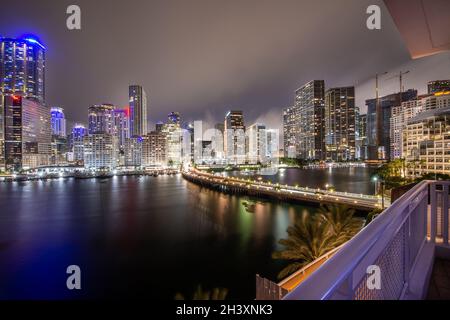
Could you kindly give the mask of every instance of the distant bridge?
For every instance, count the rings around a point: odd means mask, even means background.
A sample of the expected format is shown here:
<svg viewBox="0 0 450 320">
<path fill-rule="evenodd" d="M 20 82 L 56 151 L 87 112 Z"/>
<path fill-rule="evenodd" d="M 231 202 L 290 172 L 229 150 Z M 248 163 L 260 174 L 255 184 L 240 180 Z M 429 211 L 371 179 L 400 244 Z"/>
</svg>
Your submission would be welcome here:
<svg viewBox="0 0 450 320">
<path fill-rule="evenodd" d="M 323 204 L 345 204 L 353 208 L 361 210 L 372 210 L 376 208 L 381 208 L 382 202 L 380 198 L 376 196 L 316 189 L 312 188 L 291 186 L 271 183 L 270 182 L 256 181 L 249 179 L 219 176 L 193 169 L 181 172 L 185 179 L 194 183 L 228 193 L 237 193 L 251 196 L 273 198 L 279 200 L 305 202 Z M 385 203 L 389 206 L 389 201 L 385 199 Z"/>
</svg>

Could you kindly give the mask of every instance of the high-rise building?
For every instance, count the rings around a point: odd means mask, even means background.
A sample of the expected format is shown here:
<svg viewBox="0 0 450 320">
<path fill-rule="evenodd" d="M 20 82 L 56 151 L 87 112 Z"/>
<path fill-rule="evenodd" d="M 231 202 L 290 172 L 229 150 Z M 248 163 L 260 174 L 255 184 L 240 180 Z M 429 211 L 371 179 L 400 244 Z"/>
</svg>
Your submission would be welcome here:
<svg viewBox="0 0 450 320">
<path fill-rule="evenodd" d="M 162 132 L 166 137 L 166 157 L 167 163 L 171 166 L 178 166 L 182 161 L 182 133 L 180 123 L 180 117 L 179 113 L 175 112 L 171 112 L 168 116 L 168 122 L 163 125 Z"/>
<path fill-rule="evenodd" d="M 130 114 L 128 106 L 127 108 L 121 109 L 115 109 L 114 112 L 114 134 L 117 138 L 119 147 L 119 149 L 123 151 L 125 147 L 126 141 L 126 140 L 130 138 L 130 132 L 129 128 L 130 120 L 129 114 Z"/>
<path fill-rule="evenodd" d="M 293 106 L 283 109 L 283 126 L 284 146 L 283 151 L 284 149 L 284 157 L 289 158 L 297 158 L 297 140 L 299 132 L 299 118 L 298 109 Z"/>
<path fill-rule="evenodd" d="M 52 135 L 59 137 L 66 137 L 67 133 L 66 132 L 66 121 L 63 109 L 58 107 L 52 107 L 51 110 L 51 121 Z"/>
<path fill-rule="evenodd" d="M 5 166 L 8 171 L 17 171 L 23 169 L 32 168 L 43 165 L 48 165 L 51 154 L 51 124 L 50 109 L 44 105 L 33 99 L 28 99 L 18 95 L 10 95 L 4 97 L 4 136 Z"/>
<path fill-rule="evenodd" d="M 110 170 L 116 167 L 117 163 L 117 146 L 116 137 L 113 135 L 105 133 L 94 133 L 84 136 L 83 140 L 84 144 L 84 157 L 83 155 L 85 168 L 89 169 L 102 170 Z"/>
<path fill-rule="evenodd" d="M 21 39 L 0 38 L 0 94 L 7 95 L 20 95 L 27 98 L 36 100 L 43 104 L 45 100 L 45 48 L 36 38 L 30 37 L 25 37 Z"/>
<path fill-rule="evenodd" d="M 325 127 L 324 114 L 325 108 L 324 97 L 325 85 L 323 80 L 314 80 L 307 83 L 303 86 L 295 91 L 295 97 L 294 114 L 298 112 L 298 131 L 296 145 L 297 156 L 302 159 L 315 160 L 321 160 L 325 158 Z"/>
<path fill-rule="evenodd" d="M 378 99 L 372 99 L 366 100 L 367 110 L 367 126 L 368 148 L 368 156 L 370 160 L 390 160 L 390 146 L 391 148 L 390 137 L 391 130 L 390 128 L 392 109 L 393 107 L 401 105 L 402 102 L 413 100 L 417 99 L 417 90 L 410 89 L 401 93 L 396 93 L 385 96 Z M 377 104 L 379 103 L 381 114 L 377 115 Z M 377 119 L 381 119 L 379 123 L 378 123 Z"/>
<path fill-rule="evenodd" d="M 265 163 L 267 158 L 267 144 L 266 125 L 259 123 L 255 123 L 247 128 L 246 132 L 246 136 L 247 154 L 248 163 L 252 164 L 261 163 Z"/>
<path fill-rule="evenodd" d="M 89 134 L 97 134 L 104 133 L 113 135 L 115 130 L 114 131 L 115 126 L 114 121 L 114 111 L 115 107 L 111 104 L 103 104 L 99 105 L 94 105 L 88 108 L 88 130 Z"/>
<path fill-rule="evenodd" d="M 444 108 L 450 106 L 450 91 L 446 92 L 438 92 L 431 94 L 427 94 L 418 96 L 417 99 L 408 101 L 402 102 L 400 106 L 393 107 L 390 122 L 390 135 L 391 151 L 390 153 L 391 159 L 400 159 L 403 155 L 403 130 L 406 125 L 408 120 L 425 111 L 430 110 Z"/>
<path fill-rule="evenodd" d="M 129 88 L 129 96 L 130 118 L 130 136 L 142 136 L 147 134 L 147 98 L 146 93 L 143 88 L 139 85 L 130 85 Z"/>
<path fill-rule="evenodd" d="M 167 165 L 166 152 L 166 136 L 164 133 L 157 131 L 153 131 L 144 136 L 143 139 L 142 148 L 143 166 L 156 167 L 163 167 Z"/>
<path fill-rule="evenodd" d="M 142 165 L 143 153 L 142 155 L 143 143 L 143 138 L 140 136 L 133 136 L 133 137 L 126 139 L 124 151 L 125 157 L 125 165 L 128 166 L 140 167 Z"/>
<path fill-rule="evenodd" d="M 356 107 L 356 122 L 355 126 L 356 130 L 355 139 L 355 158 L 358 160 L 365 160 L 368 158 L 367 153 L 367 114 L 360 114 L 360 110 L 359 107 Z"/>
<path fill-rule="evenodd" d="M 428 93 L 431 94 L 442 92 L 450 92 L 450 80 L 436 80 L 428 82 Z"/>
<path fill-rule="evenodd" d="M 241 164 L 245 163 L 246 154 L 245 153 L 245 130 L 243 112 L 234 110 L 235 111 L 229 111 L 226 115 L 224 123 L 224 148 L 225 156 L 229 164 Z"/>
<path fill-rule="evenodd" d="M 354 87 L 343 87 L 339 88 L 332 88 L 326 91 L 325 96 L 325 134 L 326 158 L 330 160 L 340 161 L 351 160 L 355 160 L 355 142 L 356 134 L 355 130 L 356 124 L 355 95 Z"/>
<path fill-rule="evenodd" d="M 408 120 L 403 132 L 403 156 L 409 164 L 407 172 L 411 175 L 430 173 L 450 174 L 450 153 L 449 149 L 450 143 L 450 106 L 445 108 L 433 109 L 422 112 Z"/>
<path fill-rule="evenodd" d="M 87 130 L 84 125 L 80 124 L 75 124 L 75 125 L 72 130 L 70 142 L 71 148 L 71 150 L 73 154 L 73 160 L 78 163 L 82 163 L 84 159 L 84 137 L 88 134 Z"/>
</svg>

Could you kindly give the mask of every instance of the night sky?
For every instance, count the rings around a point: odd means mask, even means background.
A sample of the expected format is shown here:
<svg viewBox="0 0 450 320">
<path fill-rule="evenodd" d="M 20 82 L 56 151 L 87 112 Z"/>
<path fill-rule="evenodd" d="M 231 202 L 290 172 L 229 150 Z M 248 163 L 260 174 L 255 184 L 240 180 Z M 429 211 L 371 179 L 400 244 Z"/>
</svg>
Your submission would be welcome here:
<svg viewBox="0 0 450 320">
<path fill-rule="evenodd" d="M 143 84 L 149 98 L 149 120 L 151 124 L 164 119 L 170 111 L 179 111 L 185 121 L 202 119 L 212 124 L 221 120 L 228 109 L 244 109 L 247 125 L 259 119 L 274 127 L 280 126 L 281 109 L 293 103 L 294 90 L 312 79 L 325 79 L 326 87 L 356 85 L 357 104 L 363 107 L 365 99 L 373 97 L 373 74 L 405 67 L 412 71 L 405 79 L 405 87 L 418 87 L 419 91 L 425 90 L 425 81 L 450 77 L 450 55 L 446 53 L 411 62 L 409 54 L 382 1 L 372 0 L 226 0 L 163 0 L 159 1 L 141 0 L 116 1 L 15 0 L 2 4 L 0 15 L 0 36 L 15 37 L 31 33 L 39 37 L 47 48 L 46 95 L 47 103 L 65 108 L 67 118 L 72 122 L 85 122 L 89 105 L 105 102 L 124 107 L 127 103 L 128 84 Z M 66 7 L 71 4 L 78 4 L 82 11 L 82 30 L 72 32 L 66 28 Z M 366 29 L 366 7 L 372 3 L 382 7 L 382 29 L 374 31 Z M 397 88 L 397 82 L 388 76 L 381 86 L 386 94 Z"/>
</svg>

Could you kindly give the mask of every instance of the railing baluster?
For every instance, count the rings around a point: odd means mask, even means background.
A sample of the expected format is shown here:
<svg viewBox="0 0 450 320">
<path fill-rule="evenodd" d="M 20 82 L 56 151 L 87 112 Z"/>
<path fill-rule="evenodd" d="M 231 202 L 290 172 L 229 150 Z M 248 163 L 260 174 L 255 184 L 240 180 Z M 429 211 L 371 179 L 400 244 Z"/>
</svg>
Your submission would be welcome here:
<svg viewBox="0 0 450 320">
<path fill-rule="evenodd" d="M 436 242 L 437 221 L 437 198 L 436 189 L 436 185 L 433 181 L 430 186 L 430 209 L 431 213 L 430 222 L 430 237 L 432 242 Z"/>
<path fill-rule="evenodd" d="M 448 207 L 449 187 L 449 185 L 445 183 L 444 185 L 443 183 L 442 200 L 442 209 L 441 209 L 443 221 L 443 238 L 444 244 L 448 244 L 449 242 L 449 224 Z"/>
</svg>

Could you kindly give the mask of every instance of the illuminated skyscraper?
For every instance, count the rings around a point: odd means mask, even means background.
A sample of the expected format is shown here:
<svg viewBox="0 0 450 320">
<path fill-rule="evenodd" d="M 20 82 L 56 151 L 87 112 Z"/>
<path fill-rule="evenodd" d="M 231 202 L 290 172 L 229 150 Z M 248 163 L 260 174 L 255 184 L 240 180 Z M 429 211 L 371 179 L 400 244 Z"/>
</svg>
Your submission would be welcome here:
<svg viewBox="0 0 450 320">
<path fill-rule="evenodd" d="M 130 138 L 130 131 L 129 124 L 130 126 L 129 107 L 122 109 L 115 109 L 114 112 L 114 133 L 117 137 L 120 150 L 124 150 L 126 142 L 126 140 Z"/>
<path fill-rule="evenodd" d="M 129 96 L 130 118 L 130 136 L 142 136 L 147 134 L 147 97 L 145 92 L 141 85 L 130 85 L 129 88 Z"/>
<path fill-rule="evenodd" d="M 17 95 L 21 95 L 28 98 L 36 100 L 42 104 L 45 100 L 45 48 L 37 39 L 30 37 L 25 37 L 21 39 L 0 38 L 0 94 L 8 95 L 12 94 Z"/>
<path fill-rule="evenodd" d="M 83 141 L 84 137 L 87 135 L 87 130 L 84 125 L 81 124 L 77 124 L 73 127 L 71 137 L 71 147 L 73 154 L 73 158 L 75 162 L 81 163 L 84 159 L 84 146 Z"/>
<path fill-rule="evenodd" d="M 284 147 L 284 157 L 289 158 L 296 158 L 297 154 L 297 145 L 298 147 L 297 141 L 299 129 L 299 118 L 298 109 L 292 106 L 287 108 L 283 109 L 283 125 Z"/>
<path fill-rule="evenodd" d="M 52 107 L 51 110 L 51 120 L 52 134 L 55 136 L 62 137 L 66 137 L 66 121 L 64 113 L 64 109 L 56 107 Z"/>
<path fill-rule="evenodd" d="M 100 105 L 94 105 L 89 107 L 88 122 L 88 128 L 89 134 L 100 134 L 98 133 L 114 134 L 114 109 L 115 109 L 114 105 L 108 104 L 102 104 Z"/>
<path fill-rule="evenodd" d="M 243 112 L 241 111 L 229 111 L 226 115 L 224 123 L 224 148 L 225 156 L 229 164 L 241 164 L 245 163 L 245 130 Z"/>
<path fill-rule="evenodd" d="M 324 98 L 324 89 L 325 85 L 323 80 L 314 80 L 307 83 L 295 91 L 295 99 L 294 112 L 297 123 L 298 132 L 296 142 L 295 140 L 297 156 L 302 159 L 315 160 L 322 160 L 325 156 L 325 130 L 324 113 L 325 109 Z"/>
<path fill-rule="evenodd" d="M 340 88 L 332 88 L 326 91 L 325 96 L 325 134 L 326 158 L 330 160 L 340 161 L 347 160 L 354 160 L 355 158 L 356 115 L 355 108 L 355 92 L 354 87 L 342 87 Z"/>
<path fill-rule="evenodd" d="M 16 171 L 26 168 L 32 168 L 43 165 L 48 165 L 51 153 L 51 124 L 50 109 L 44 105 L 34 100 L 17 95 L 4 96 L 4 132 L 5 166 L 7 170 Z"/>
</svg>

